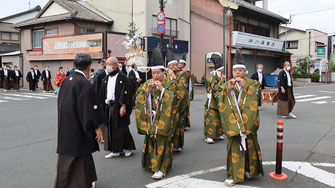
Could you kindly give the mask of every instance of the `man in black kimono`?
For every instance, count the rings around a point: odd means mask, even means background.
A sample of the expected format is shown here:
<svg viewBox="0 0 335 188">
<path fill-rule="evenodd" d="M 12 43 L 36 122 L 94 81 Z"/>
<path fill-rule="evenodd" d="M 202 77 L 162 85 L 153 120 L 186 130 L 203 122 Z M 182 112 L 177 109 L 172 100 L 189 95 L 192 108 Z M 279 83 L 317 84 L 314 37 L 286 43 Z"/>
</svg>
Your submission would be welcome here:
<svg viewBox="0 0 335 188">
<path fill-rule="evenodd" d="M 5 87 L 3 86 L 4 82 L 4 77 L 3 73 L 4 75 L 3 68 L 4 67 L 0 67 L 0 88 L 1 88 Z"/>
<path fill-rule="evenodd" d="M 136 91 L 140 84 L 140 83 L 142 80 L 140 77 L 140 75 L 138 71 L 137 70 L 137 65 L 134 63 L 131 67 L 131 71 L 130 69 L 128 77 L 131 85 L 131 92 L 133 103 L 133 108 L 135 105 L 135 95 Z"/>
<path fill-rule="evenodd" d="M 39 70 L 37 65 L 34 66 L 34 70 L 36 77 L 35 84 L 36 90 L 38 87 L 39 80 L 41 76 L 41 72 Z"/>
<path fill-rule="evenodd" d="M 43 88 L 44 92 L 52 92 L 53 90 L 52 84 L 51 81 L 51 71 L 49 70 L 49 66 L 45 66 L 45 70 L 43 70 L 41 75 L 41 79 L 43 83 Z"/>
<path fill-rule="evenodd" d="M 11 71 L 9 66 L 5 66 L 3 70 L 3 80 L 4 90 L 6 93 L 9 89 L 10 91 L 11 83 L 10 85 L 11 81 Z"/>
<path fill-rule="evenodd" d="M 279 73 L 278 80 L 278 86 L 279 92 L 277 108 L 277 115 L 280 116 L 285 119 L 287 118 L 291 118 L 296 119 L 297 117 L 292 113 L 295 103 L 295 99 L 293 93 L 293 86 L 292 77 L 290 71 L 291 69 L 290 62 L 285 61 L 287 62 L 284 62 L 284 66 L 283 70 Z"/>
<path fill-rule="evenodd" d="M 99 125 L 104 123 L 106 120 L 102 109 L 99 104 L 98 97 L 94 90 L 92 84 L 88 81 L 87 77 L 90 71 L 92 62 L 92 57 L 88 54 L 84 53 L 80 53 L 75 57 L 74 64 L 76 69 L 74 73 L 63 82 L 59 93 L 58 102 L 58 134 L 57 151 L 58 155 L 56 183 L 55 184 L 55 188 L 90 188 L 97 179 L 95 167 L 92 153 L 99 150 L 98 141 L 102 140 L 103 136 Z"/>
<path fill-rule="evenodd" d="M 107 117 L 107 121 L 104 132 L 104 147 L 105 151 L 111 151 L 111 153 L 105 156 L 106 159 L 114 157 L 119 157 L 121 152 L 125 152 L 125 156 L 127 157 L 131 155 L 131 150 L 135 150 L 135 146 L 134 141 L 128 127 L 130 123 L 130 115 L 132 111 L 132 101 L 130 89 L 130 84 L 126 74 L 122 73 L 118 67 L 118 60 L 114 57 L 109 57 L 106 62 L 106 69 L 108 74 L 103 81 L 101 88 L 100 87 L 99 97 L 104 105 L 105 113 Z"/>
<path fill-rule="evenodd" d="M 19 71 L 17 66 L 14 66 L 14 70 L 12 72 L 12 77 L 13 87 L 16 92 L 20 89 L 20 79 L 23 77 L 20 70 Z"/>
<path fill-rule="evenodd" d="M 34 73 L 34 68 L 32 68 L 31 67 L 30 72 L 27 73 L 26 80 L 29 84 L 29 90 L 31 91 L 35 91 L 36 87 L 36 80 L 37 78 L 35 72 Z"/>
<path fill-rule="evenodd" d="M 262 64 L 258 64 L 257 67 L 257 72 L 252 75 L 251 78 L 251 79 L 259 81 L 260 85 L 261 85 L 261 89 L 264 90 L 267 85 L 266 82 L 265 78 L 263 74 L 263 66 Z M 261 107 L 261 99 L 262 95 L 258 95 L 258 108 L 260 111 Z"/>
</svg>

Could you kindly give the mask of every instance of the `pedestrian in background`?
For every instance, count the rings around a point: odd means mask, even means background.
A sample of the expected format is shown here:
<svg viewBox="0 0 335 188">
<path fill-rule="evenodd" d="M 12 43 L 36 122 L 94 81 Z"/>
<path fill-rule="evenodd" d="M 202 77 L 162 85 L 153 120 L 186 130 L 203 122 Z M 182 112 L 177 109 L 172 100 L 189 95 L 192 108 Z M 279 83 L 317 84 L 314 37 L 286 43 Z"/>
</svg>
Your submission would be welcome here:
<svg viewBox="0 0 335 188">
<path fill-rule="evenodd" d="M 26 80 L 29 84 L 29 90 L 31 91 L 35 91 L 36 87 L 36 80 L 37 78 L 33 67 L 32 69 L 31 67 L 30 72 L 27 73 Z"/>
<path fill-rule="evenodd" d="M 261 85 L 261 89 L 264 90 L 266 86 L 267 86 L 266 81 L 263 74 L 263 66 L 262 64 L 258 64 L 257 67 L 257 72 L 252 75 L 251 78 L 251 79 L 259 81 L 260 85 Z M 262 102 L 261 101 L 262 95 L 261 93 L 258 97 L 258 106 L 259 110 L 261 110 L 261 106 Z"/>
<path fill-rule="evenodd" d="M 4 90 L 6 93 L 9 89 L 10 91 L 11 85 L 11 73 L 10 68 L 9 66 L 5 66 L 4 70 L 3 71 L 4 86 Z"/>
<path fill-rule="evenodd" d="M 63 71 L 63 67 L 60 67 L 59 70 L 56 75 L 54 80 L 54 84 L 56 87 L 55 94 L 59 93 L 59 91 L 63 81 L 65 80 L 66 76 L 64 72 Z"/>
<path fill-rule="evenodd" d="M 98 141 L 103 141 L 103 136 L 99 126 L 106 121 L 102 108 L 97 104 L 99 103 L 97 94 L 96 94 L 92 85 L 88 80 L 92 62 L 92 57 L 88 54 L 79 53 L 75 58 L 74 63 L 76 69 L 74 73 L 64 81 L 59 93 L 58 108 L 58 127 L 57 150 L 58 155 L 57 172 L 55 184 L 54 188 L 90 188 L 95 186 L 94 183 L 97 179 L 96 171 L 92 153 L 99 151 Z"/>
<path fill-rule="evenodd" d="M 35 86 L 37 90 L 38 86 L 39 80 L 41 76 L 41 72 L 39 70 L 37 65 L 34 66 L 34 71 L 36 76 L 36 80 L 34 81 L 36 81 Z"/>
<path fill-rule="evenodd" d="M 13 87 L 16 92 L 20 89 L 20 79 L 23 77 L 20 70 L 18 70 L 18 68 L 15 64 L 14 69 L 12 73 Z"/>
<path fill-rule="evenodd" d="M 277 115 L 280 116 L 285 119 L 287 118 L 291 118 L 295 119 L 297 118 L 292 112 L 295 105 L 295 99 L 293 93 L 293 86 L 292 77 L 290 71 L 291 69 L 290 62 L 286 61 L 285 63 L 284 61 L 284 66 L 283 70 L 279 73 L 278 82 L 278 86 L 279 92 L 277 110 Z"/>
<path fill-rule="evenodd" d="M 43 83 L 43 86 L 44 92 L 52 92 L 53 90 L 53 88 L 51 82 L 51 73 L 49 69 L 49 66 L 45 66 L 45 70 L 42 71 L 42 74 L 41 79 Z"/>
</svg>

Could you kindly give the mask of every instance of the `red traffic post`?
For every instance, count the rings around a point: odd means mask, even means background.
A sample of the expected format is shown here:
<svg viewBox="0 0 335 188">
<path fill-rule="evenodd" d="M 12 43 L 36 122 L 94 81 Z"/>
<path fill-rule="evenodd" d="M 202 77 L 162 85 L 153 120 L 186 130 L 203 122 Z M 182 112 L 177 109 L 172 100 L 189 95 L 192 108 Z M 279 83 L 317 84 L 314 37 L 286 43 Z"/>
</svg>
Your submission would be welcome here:
<svg viewBox="0 0 335 188">
<path fill-rule="evenodd" d="M 277 143 L 276 160 L 276 167 L 275 172 L 271 172 L 269 175 L 271 178 L 279 180 L 285 180 L 289 177 L 284 173 L 282 171 L 282 160 L 283 142 L 283 128 L 284 122 L 282 121 L 278 121 L 277 124 Z"/>
</svg>

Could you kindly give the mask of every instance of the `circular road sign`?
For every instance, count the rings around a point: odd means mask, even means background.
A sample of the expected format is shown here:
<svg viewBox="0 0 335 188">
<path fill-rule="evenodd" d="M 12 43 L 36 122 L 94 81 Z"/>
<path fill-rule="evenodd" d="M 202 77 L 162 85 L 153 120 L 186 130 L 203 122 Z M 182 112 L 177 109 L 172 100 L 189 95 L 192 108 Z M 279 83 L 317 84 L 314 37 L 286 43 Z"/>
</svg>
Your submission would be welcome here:
<svg viewBox="0 0 335 188">
<path fill-rule="evenodd" d="M 165 13 L 163 12 L 159 12 L 157 15 L 157 20 L 160 21 L 164 21 L 165 19 Z"/>
<path fill-rule="evenodd" d="M 163 34 L 165 31 L 165 25 L 163 24 L 161 24 L 157 26 L 157 31 L 159 34 Z"/>
</svg>

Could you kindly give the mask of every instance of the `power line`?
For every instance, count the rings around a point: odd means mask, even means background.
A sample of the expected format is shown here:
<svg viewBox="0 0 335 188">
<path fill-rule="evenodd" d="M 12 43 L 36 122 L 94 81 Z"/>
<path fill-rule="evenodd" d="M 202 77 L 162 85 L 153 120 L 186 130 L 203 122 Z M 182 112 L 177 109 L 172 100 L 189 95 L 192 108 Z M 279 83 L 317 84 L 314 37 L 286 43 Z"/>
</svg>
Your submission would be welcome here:
<svg viewBox="0 0 335 188">
<path fill-rule="evenodd" d="M 307 14 L 311 14 L 320 12 L 327 11 L 335 9 L 335 7 L 331 7 L 333 8 L 330 8 L 318 10 L 307 12 L 300 13 L 292 14 L 292 16 L 303 15 Z"/>
</svg>

